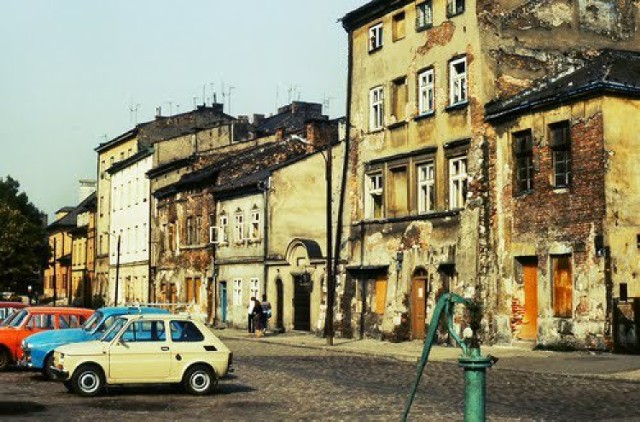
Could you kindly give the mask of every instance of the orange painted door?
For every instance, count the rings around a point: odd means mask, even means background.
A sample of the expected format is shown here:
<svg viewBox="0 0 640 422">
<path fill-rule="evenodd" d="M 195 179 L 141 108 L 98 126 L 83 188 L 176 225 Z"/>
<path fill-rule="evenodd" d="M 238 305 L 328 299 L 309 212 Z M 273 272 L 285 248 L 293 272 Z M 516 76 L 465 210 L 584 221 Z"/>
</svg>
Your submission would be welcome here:
<svg viewBox="0 0 640 422">
<path fill-rule="evenodd" d="M 525 263 L 523 266 L 524 290 L 525 296 L 525 311 L 519 337 L 522 339 L 529 339 L 534 340 L 537 338 L 538 330 L 538 316 L 537 273 L 537 263 Z"/>
<path fill-rule="evenodd" d="M 426 333 L 425 329 L 426 325 L 425 321 L 426 317 L 426 280 L 423 278 L 414 278 L 412 285 L 411 318 L 412 339 L 424 339 Z"/>
</svg>

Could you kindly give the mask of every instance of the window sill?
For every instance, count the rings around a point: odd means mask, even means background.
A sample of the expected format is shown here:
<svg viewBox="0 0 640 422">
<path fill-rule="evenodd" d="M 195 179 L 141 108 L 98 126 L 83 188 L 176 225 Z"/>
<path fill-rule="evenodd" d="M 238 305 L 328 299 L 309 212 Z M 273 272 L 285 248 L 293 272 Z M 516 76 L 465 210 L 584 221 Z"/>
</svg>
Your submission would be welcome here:
<svg viewBox="0 0 640 422">
<path fill-rule="evenodd" d="M 371 55 L 372 54 L 373 54 L 382 49 L 382 46 L 378 46 L 380 47 L 376 47 L 372 49 L 369 49 L 368 53 Z"/>
<path fill-rule="evenodd" d="M 380 133 L 384 131 L 384 127 L 379 127 L 381 128 L 370 129 L 368 133 L 369 135 L 374 134 Z"/>
<path fill-rule="evenodd" d="M 569 193 L 570 191 L 570 186 L 554 186 L 553 188 L 553 192 L 559 194 Z"/>
<path fill-rule="evenodd" d="M 529 189 L 531 190 L 521 191 L 517 192 L 513 194 L 513 197 L 516 198 L 524 198 L 534 193 L 533 189 Z"/>
<path fill-rule="evenodd" d="M 465 109 L 469 104 L 468 100 L 465 100 L 465 101 L 450 105 L 445 108 L 446 113 L 447 112 L 449 112 Z"/>
<path fill-rule="evenodd" d="M 405 120 L 401 120 L 387 126 L 387 129 L 392 130 L 403 127 L 407 125 L 407 121 Z"/>
<path fill-rule="evenodd" d="M 417 116 L 412 120 L 416 121 L 420 121 L 431 118 L 435 116 L 435 111 L 430 111 L 425 113 L 424 113 Z"/>
<path fill-rule="evenodd" d="M 451 18 L 464 14 L 465 10 L 463 9 L 458 11 L 452 12 L 447 12 L 447 18 Z"/>
<path fill-rule="evenodd" d="M 422 32 L 427 30 L 433 28 L 433 23 L 429 24 L 427 24 L 423 26 L 416 26 L 416 32 Z"/>
<path fill-rule="evenodd" d="M 352 223 L 352 226 L 356 227 L 359 225 L 382 224 L 408 221 L 425 220 L 453 217 L 458 216 L 463 211 L 462 207 L 457 209 L 455 209 L 444 211 L 436 211 L 428 213 L 410 215 L 399 217 L 391 217 L 375 219 L 364 219 L 358 222 Z"/>
</svg>

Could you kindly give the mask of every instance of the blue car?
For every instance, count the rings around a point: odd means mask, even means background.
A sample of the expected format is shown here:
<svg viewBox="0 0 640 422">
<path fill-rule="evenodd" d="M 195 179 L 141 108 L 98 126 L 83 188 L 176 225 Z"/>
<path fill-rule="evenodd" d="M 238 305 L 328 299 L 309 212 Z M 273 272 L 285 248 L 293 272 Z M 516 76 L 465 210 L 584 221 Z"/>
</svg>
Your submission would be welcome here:
<svg viewBox="0 0 640 422">
<path fill-rule="evenodd" d="M 118 316 L 137 314 L 168 314 L 168 310 L 148 307 L 105 307 L 97 310 L 85 323 L 81 328 L 74 328 L 39 332 L 24 339 L 22 343 L 23 359 L 18 363 L 22 366 L 41 370 L 48 379 L 54 378 L 49 368 L 53 365 L 53 352 L 55 348 L 66 344 L 84 342 L 99 339 L 115 320 Z"/>
</svg>

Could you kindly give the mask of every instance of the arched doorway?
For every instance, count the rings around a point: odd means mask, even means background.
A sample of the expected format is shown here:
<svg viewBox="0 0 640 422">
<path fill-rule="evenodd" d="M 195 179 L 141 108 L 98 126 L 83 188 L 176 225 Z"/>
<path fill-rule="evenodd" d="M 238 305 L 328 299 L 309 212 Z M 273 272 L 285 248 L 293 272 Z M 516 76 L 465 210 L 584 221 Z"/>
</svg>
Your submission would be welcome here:
<svg viewBox="0 0 640 422">
<path fill-rule="evenodd" d="M 419 268 L 414 271 L 412 279 L 411 290 L 411 331 L 413 339 L 424 339 L 426 334 L 427 301 L 429 290 L 429 284 L 427 280 L 427 272 L 423 268 Z"/>
<path fill-rule="evenodd" d="M 280 331 L 284 331 L 284 322 L 283 318 L 284 312 L 284 295 L 283 282 L 279 277 L 276 281 L 276 329 Z"/>
</svg>

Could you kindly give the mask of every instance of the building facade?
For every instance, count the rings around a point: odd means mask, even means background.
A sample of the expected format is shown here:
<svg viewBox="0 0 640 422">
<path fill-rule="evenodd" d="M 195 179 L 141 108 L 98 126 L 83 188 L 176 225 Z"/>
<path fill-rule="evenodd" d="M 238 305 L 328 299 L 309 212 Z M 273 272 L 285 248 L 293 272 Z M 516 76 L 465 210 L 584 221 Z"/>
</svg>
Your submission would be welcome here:
<svg viewBox="0 0 640 422">
<path fill-rule="evenodd" d="M 96 213 L 97 201 L 95 189 L 78 207 L 76 223 L 76 227 L 71 231 L 72 237 L 72 266 L 71 289 L 71 303 L 79 306 L 90 307 L 94 304 L 92 295 L 95 276 L 95 255 Z"/>
</svg>

